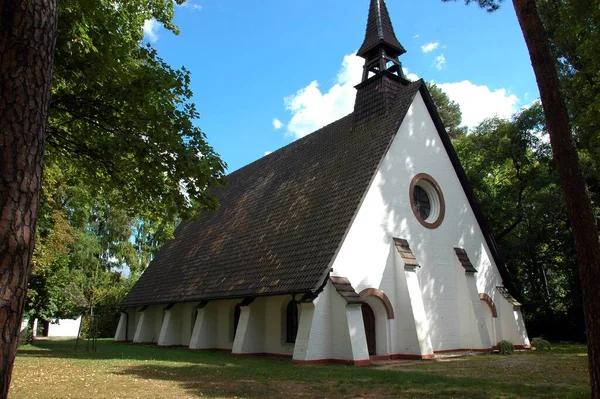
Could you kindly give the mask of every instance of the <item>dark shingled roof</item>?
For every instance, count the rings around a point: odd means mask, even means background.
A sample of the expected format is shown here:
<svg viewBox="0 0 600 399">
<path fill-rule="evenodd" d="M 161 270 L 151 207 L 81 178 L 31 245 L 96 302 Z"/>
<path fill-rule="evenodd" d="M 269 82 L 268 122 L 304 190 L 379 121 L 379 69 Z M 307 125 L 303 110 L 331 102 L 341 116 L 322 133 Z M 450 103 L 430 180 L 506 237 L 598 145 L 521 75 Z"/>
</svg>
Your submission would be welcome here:
<svg viewBox="0 0 600 399">
<path fill-rule="evenodd" d="M 499 292 L 507 301 L 513 305 L 513 307 L 518 308 L 522 306 L 522 304 L 515 299 L 511 294 L 508 289 L 502 286 L 498 286 L 495 288 L 497 288 Z"/>
<path fill-rule="evenodd" d="M 461 248 L 454 248 L 454 250 L 459 260 L 459 261 L 467 273 L 475 273 L 478 271 L 477 270 L 473 265 L 469 258 L 467 253 L 465 249 Z"/>
<path fill-rule="evenodd" d="M 344 299 L 348 304 L 361 304 L 365 302 L 364 300 L 355 290 L 348 279 L 344 277 L 335 276 L 331 276 L 330 278 L 334 287 L 337 291 Z"/>
<path fill-rule="evenodd" d="M 397 39 L 394 31 L 386 5 L 384 0 L 371 0 L 369 11 L 368 20 L 365 35 L 365 40 L 356 54 L 364 58 L 373 50 L 377 48 L 381 45 L 385 46 L 389 50 L 391 55 L 399 56 L 407 52 Z"/>
<path fill-rule="evenodd" d="M 220 206 L 217 212 L 204 214 L 200 220 L 180 223 L 174 238 L 166 243 L 122 303 L 126 306 L 298 293 L 316 292 L 322 287 L 336 253 L 378 167 L 416 94 L 424 85 L 422 81 L 408 84 L 394 82 L 383 74 L 363 84 L 363 91 L 373 93 L 395 85 L 392 100 L 389 93 L 379 94 L 386 97 L 386 101 L 370 101 L 357 104 L 355 112 L 232 173 L 227 178 L 227 187 L 216 191 Z"/>
<path fill-rule="evenodd" d="M 407 240 L 399 238 L 394 238 L 393 239 L 396 248 L 404 262 L 406 267 L 410 267 L 415 268 L 420 267 L 411 249 Z"/>
</svg>

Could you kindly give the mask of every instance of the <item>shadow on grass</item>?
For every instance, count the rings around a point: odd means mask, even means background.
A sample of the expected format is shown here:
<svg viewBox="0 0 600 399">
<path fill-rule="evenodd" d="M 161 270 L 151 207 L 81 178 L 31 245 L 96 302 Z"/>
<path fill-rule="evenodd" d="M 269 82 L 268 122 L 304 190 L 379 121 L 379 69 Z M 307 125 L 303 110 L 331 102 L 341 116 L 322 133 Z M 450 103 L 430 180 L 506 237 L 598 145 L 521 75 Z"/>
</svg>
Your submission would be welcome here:
<svg viewBox="0 0 600 399">
<path fill-rule="evenodd" d="M 472 398 L 517 397 L 537 398 L 546 397 L 572 398 L 590 396 L 586 386 L 563 386 L 552 381 L 544 382 L 541 377 L 535 381 L 494 378 L 495 376 L 484 369 L 475 377 L 451 376 L 414 369 L 392 370 L 335 365 L 320 366 L 292 364 L 288 359 L 259 358 L 239 356 L 221 352 L 204 352 L 190 351 L 184 348 L 162 348 L 150 345 L 115 343 L 109 340 L 99 340 L 97 352 L 74 350 L 75 341 L 42 341 L 19 349 L 19 356 L 29 357 L 78 359 L 82 361 L 111 361 L 115 375 L 136 377 L 141 379 L 167 381 L 177 384 L 193 396 L 239 396 L 252 398 L 271 397 L 341 397 L 356 396 L 367 397 L 468 397 Z M 578 351 L 565 350 L 560 352 L 578 353 Z M 473 367 L 479 367 L 475 361 Z M 518 373 L 517 369 L 510 373 Z M 454 367 L 447 363 L 448 368 Z"/>
<path fill-rule="evenodd" d="M 172 366 L 157 364 L 125 367 L 115 374 L 143 379 L 175 382 L 190 395 L 199 396 L 262 398 L 267 397 L 288 397 L 292 398 L 311 397 L 362 397 L 366 398 L 393 397 L 401 398 L 408 397 L 430 398 L 449 397 L 490 398 L 496 397 L 509 398 L 513 397 L 540 398 L 558 397 L 565 398 L 581 397 L 581 393 L 563 391 L 551 386 L 530 386 L 523 384 L 498 382 L 490 379 L 474 379 L 436 376 L 415 372 L 400 372 L 372 369 L 360 369 L 350 366 L 298 366 L 289 363 L 285 366 L 267 371 L 260 368 L 227 367 L 223 368 L 200 365 Z"/>
</svg>

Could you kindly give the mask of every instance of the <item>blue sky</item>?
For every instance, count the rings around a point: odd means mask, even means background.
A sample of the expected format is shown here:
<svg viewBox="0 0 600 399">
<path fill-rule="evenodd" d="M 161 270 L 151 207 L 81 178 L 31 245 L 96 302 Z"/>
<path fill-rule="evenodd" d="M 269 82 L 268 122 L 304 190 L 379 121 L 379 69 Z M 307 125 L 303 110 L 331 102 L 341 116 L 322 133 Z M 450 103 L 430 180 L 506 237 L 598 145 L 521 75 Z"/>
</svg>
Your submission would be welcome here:
<svg viewBox="0 0 600 399">
<path fill-rule="evenodd" d="M 189 0 L 185 5 L 177 7 L 175 21 L 182 33 L 176 36 L 150 21 L 145 26 L 145 40 L 152 42 L 161 56 L 173 67 L 184 66 L 191 71 L 194 100 L 200 113 L 197 123 L 207 135 L 209 142 L 233 171 L 352 111 L 355 91 L 353 87 L 360 79 L 362 60 L 354 55 L 364 37 L 369 0 L 259 0 Z M 538 92 L 523 38 L 510 2 L 505 2 L 498 12 L 490 14 L 474 5 L 465 6 L 463 1 L 444 3 L 440 0 L 386 0 L 397 37 L 408 52 L 400 59 L 412 79 L 420 78 L 440 84 L 450 97 L 462 106 L 464 124 L 473 126 L 484 118 L 495 115 L 507 116 L 535 100 Z"/>
</svg>

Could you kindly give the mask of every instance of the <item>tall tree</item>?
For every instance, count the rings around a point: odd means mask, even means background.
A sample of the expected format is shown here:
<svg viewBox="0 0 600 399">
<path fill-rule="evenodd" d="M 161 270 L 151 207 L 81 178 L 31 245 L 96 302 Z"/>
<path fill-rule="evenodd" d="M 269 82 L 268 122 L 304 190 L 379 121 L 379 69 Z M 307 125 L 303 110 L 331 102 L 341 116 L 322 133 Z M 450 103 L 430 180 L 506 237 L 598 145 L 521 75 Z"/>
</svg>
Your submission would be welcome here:
<svg viewBox="0 0 600 399">
<path fill-rule="evenodd" d="M 521 295 L 519 299 L 525 306 L 525 320 L 530 336 L 544 336 L 550 339 L 585 340 L 583 315 L 579 290 L 575 249 L 568 219 L 564 211 L 565 204 L 549 143 L 545 140 L 547 133 L 541 104 L 536 103 L 507 120 L 495 117 L 487 120 L 474 128 L 469 135 L 453 142 L 475 192 L 490 223 L 512 279 Z"/>
<path fill-rule="evenodd" d="M 436 106 L 438 112 L 443 122 L 447 132 L 451 139 L 454 140 L 464 136 L 467 132 L 467 128 L 465 126 L 461 126 L 462 120 L 462 113 L 459 104 L 449 98 L 447 94 L 434 83 L 428 82 L 426 84 L 429 91 Z"/>
<path fill-rule="evenodd" d="M 4 341 L 0 351 L 0 398 L 6 396 L 17 340 L 18 327 L 22 314 L 36 223 L 44 143 L 48 143 L 44 157 L 56 164 L 60 170 L 76 169 L 74 174 L 92 199 L 96 196 L 109 200 L 110 209 L 119 209 L 129 221 L 143 220 L 142 239 L 147 239 L 147 226 L 168 226 L 180 217 L 190 218 L 217 205 L 211 189 L 222 181 L 225 166 L 207 142 L 204 133 L 194 124 L 199 115 L 191 101 L 190 74 L 185 68 L 173 69 L 162 60 L 151 45 L 143 43 L 143 22 L 153 18 L 175 33 L 177 29 L 173 22 L 174 4 L 182 4 L 185 0 L 63 0 L 58 2 L 47 0 L 0 0 L 0 61 L 1 65 L 0 132 L 0 180 L 0 260 L 0 335 Z M 55 267 L 62 268 L 61 253 L 54 251 L 46 260 Z M 53 229 L 61 226 L 61 214 L 52 212 L 42 216 L 52 220 Z M 86 216 L 86 212 L 69 216 L 69 225 Z M 50 100 L 50 80 L 53 76 L 54 82 Z M 52 66 L 53 53 L 55 58 L 53 75 Z M 129 240 L 121 240 L 122 247 Z"/>
<path fill-rule="evenodd" d="M 575 143 L 572 135 L 568 112 L 560 86 L 554 58 L 551 52 L 547 34 L 540 18 L 535 0 L 513 0 L 513 4 L 529 53 L 536 78 L 545 115 L 553 153 L 567 207 L 577 252 L 581 288 L 584 306 L 588 347 L 588 358 L 592 398 L 600 398 L 600 292 L 597 288 L 597 281 L 600 281 L 600 241 L 597 224 L 581 169 Z M 464 0 L 467 4 L 474 1 L 489 11 L 495 11 L 503 0 Z"/>
<path fill-rule="evenodd" d="M 34 248 L 38 203 L 41 184 L 47 115 L 50 100 L 57 19 L 57 5 L 55 0 L 26 0 L 20 1 L 0 0 L 0 207 L 0 398 L 7 398 L 17 345 L 17 339 L 24 307 L 31 258 Z"/>
</svg>

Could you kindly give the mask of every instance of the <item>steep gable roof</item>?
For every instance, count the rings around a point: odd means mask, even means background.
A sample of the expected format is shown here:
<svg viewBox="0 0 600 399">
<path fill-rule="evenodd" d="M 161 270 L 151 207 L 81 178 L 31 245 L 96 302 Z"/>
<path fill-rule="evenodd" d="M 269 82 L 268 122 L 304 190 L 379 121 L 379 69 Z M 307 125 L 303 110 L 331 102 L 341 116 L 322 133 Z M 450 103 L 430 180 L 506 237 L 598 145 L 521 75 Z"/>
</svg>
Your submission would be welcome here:
<svg viewBox="0 0 600 399">
<path fill-rule="evenodd" d="M 364 42 L 358 50 L 357 55 L 364 57 L 377 47 L 383 45 L 390 48 L 396 56 L 407 52 L 400 43 L 395 35 L 392 23 L 384 0 L 371 0 L 369 10 Z"/>
<path fill-rule="evenodd" d="M 220 205 L 218 212 L 204 214 L 200 220 L 184 222 L 177 228 L 174 239 L 166 243 L 121 304 L 127 306 L 298 293 L 318 292 L 328 274 L 330 266 L 356 213 L 374 175 L 416 94 L 424 85 L 422 81 L 412 83 L 398 85 L 393 100 L 362 107 L 360 119 L 351 114 L 297 141 L 230 174 L 227 179 L 227 187 L 216 192 Z"/>
</svg>

